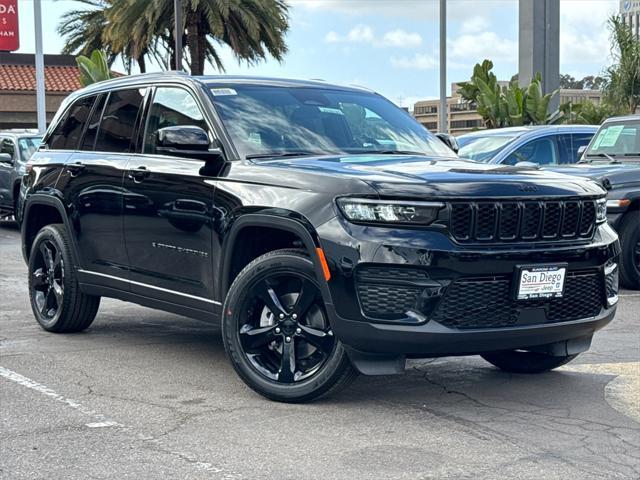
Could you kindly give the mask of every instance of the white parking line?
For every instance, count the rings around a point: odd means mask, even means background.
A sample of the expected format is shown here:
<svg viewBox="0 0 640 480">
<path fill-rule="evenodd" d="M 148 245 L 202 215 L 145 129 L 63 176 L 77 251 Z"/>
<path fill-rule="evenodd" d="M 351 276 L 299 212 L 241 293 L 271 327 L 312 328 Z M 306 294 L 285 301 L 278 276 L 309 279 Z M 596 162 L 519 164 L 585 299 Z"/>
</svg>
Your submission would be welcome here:
<svg viewBox="0 0 640 480">
<path fill-rule="evenodd" d="M 85 424 L 88 428 L 93 428 L 109 427 L 116 426 L 121 427 L 122 425 L 86 407 L 78 402 L 63 396 L 46 386 L 32 380 L 4 367 L 0 366 L 0 376 L 5 378 L 18 384 L 36 391 L 64 404 L 69 407 L 85 415 L 92 417 L 96 421 Z"/>
<path fill-rule="evenodd" d="M 243 478 L 241 474 L 230 472 L 225 468 L 216 466 L 208 462 L 200 461 L 193 455 L 172 449 L 165 445 L 162 438 L 154 438 L 137 433 L 131 428 L 109 419 L 105 416 L 96 412 L 74 400 L 67 398 L 48 387 L 4 367 L 0 366 L 0 377 L 3 377 L 20 385 L 38 392 L 51 398 L 83 414 L 93 418 L 94 421 L 84 424 L 89 428 L 121 427 L 121 431 L 128 432 L 140 441 L 151 443 L 159 447 L 166 453 L 179 458 L 192 464 L 195 468 L 215 474 L 219 474 L 218 478 L 225 480 L 234 480 Z"/>
</svg>

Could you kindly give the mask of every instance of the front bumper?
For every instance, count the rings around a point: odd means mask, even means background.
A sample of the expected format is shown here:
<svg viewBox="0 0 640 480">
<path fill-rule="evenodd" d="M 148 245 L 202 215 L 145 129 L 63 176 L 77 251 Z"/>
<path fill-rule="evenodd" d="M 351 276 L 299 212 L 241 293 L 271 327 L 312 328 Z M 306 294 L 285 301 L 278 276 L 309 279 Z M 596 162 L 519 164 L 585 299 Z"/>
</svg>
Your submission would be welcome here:
<svg viewBox="0 0 640 480">
<path fill-rule="evenodd" d="M 332 272 L 329 288 L 331 297 L 327 309 L 335 334 L 350 349 L 361 352 L 419 357 L 473 354 L 491 351 L 533 347 L 589 336 L 609 322 L 615 314 L 615 306 L 608 305 L 605 297 L 586 313 L 576 318 L 581 302 L 569 298 L 571 311 L 549 307 L 544 301 L 520 308 L 507 298 L 504 289 L 505 303 L 500 304 L 487 297 L 487 304 L 509 307 L 513 315 L 505 317 L 505 323 L 493 322 L 477 324 L 452 321 L 444 322 L 435 313 L 456 282 L 482 280 L 512 283 L 515 270 L 520 265 L 566 263 L 568 275 L 580 276 L 587 274 L 599 279 L 602 291 L 607 288 L 604 275 L 605 267 L 615 261 L 620 252 L 616 233 L 606 224 L 599 225 L 591 241 L 580 244 L 462 246 L 454 243 L 445 233 L 433 230 L 415 230 L 380 228 L 353 225 L 335 217 L 317 229 Z M 363 307 L 360 271 L 373 266 L 394 272 L 389 282 L 397 288 L 397 304 L 404 300 L 402 272 L 413 269 L 425 272 L 426 280 L 417 286 L 422 289 L 420 301 L 429 296 L 421 315 L 373 316 Z M 455 311 L 461 319 L 476 317 L 482 306 L 465 311 L 465 296 L 458 296 Z M 488 315 L 500 316 L 505 312 L 488 309 Z M 562 312 L 563 318 L 560 322 L 551 312 Z"/>
<path fill-rule="evenodd" d="M 396 325 L 344 319 L 338 316 L 332 305 L 328 305 L 328 313 L 333 323 L 333 330 L 341 341 L 358 352 L 381 354 L 393 354 L 419 358 L 477 354 L 494 351 L 536 347 L 578 338 L 589 337 L 609 323 L 615 315 L 616 307 L 605 309 L 596 317 L 565 322 L 512 327 L 471 330 L 461 330 L 444 327 L 436 322 L 430 322 L 420 325 Z"/>
</svg>

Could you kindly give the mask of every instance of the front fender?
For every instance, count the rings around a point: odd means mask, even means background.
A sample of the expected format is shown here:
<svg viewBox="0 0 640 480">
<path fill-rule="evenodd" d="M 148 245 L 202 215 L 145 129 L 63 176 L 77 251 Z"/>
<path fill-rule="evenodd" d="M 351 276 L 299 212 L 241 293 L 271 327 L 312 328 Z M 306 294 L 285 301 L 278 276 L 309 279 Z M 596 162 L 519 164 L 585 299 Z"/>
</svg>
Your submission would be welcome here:
<svg viewBox="0 0 640 480">
<path fill-rule="evenodd" d="M 331 298 L 328 286 L 324 276 L 324 270 L 317 249 L 321 248 L 318 236 L 311 223 L 305 218 L 294 212 L 276 208 L 269 208 L 256 213 L 248 213 L 237 216 L 225 230 L 221 246 L 221 256 L 222 260 L 219 267 L 218 278 L 222 280 L 218 284 L 217 298 L 224 299 L 229 286 L 225 280 L 229 278 L 233 249 L 237 238 L 244 228 L 251 227 L 277 228 L 294 234 L 300 238 L 314 265 L 315 272 L 325 303 L 331 303 Z"/>
</svg>

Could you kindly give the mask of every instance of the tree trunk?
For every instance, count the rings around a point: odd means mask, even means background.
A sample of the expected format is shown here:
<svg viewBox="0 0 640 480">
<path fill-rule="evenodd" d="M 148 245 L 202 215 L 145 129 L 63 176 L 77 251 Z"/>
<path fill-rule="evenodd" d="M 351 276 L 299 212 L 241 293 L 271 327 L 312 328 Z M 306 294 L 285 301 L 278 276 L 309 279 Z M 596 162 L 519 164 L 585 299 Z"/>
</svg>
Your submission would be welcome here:
<svg viewBox="0 0 640 480">
<path fill-rule="evenodd" d="M 201 42 L 199 41 L 200 29 L 199 12 L 189 9 L 186 16 L 187 42 L 190 57 L 191 75 L 202 75 L 204 67 L 204 52 L 201 52 Z"/>
<path fill-rule="evenodd" d="M 139 67 L 140 73 L 146 73 L 146 63 L 145 59 L 144 54 L 141 54 L 136 60 L 137 63 Z"/>
</svg>

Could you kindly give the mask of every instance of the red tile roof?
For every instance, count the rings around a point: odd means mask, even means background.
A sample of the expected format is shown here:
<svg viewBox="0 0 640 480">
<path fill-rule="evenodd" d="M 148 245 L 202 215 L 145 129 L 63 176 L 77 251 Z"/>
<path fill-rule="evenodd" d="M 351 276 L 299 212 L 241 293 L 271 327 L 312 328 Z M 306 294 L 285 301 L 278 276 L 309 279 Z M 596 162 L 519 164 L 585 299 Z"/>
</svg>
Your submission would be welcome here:
<svg viewBox="0 0 640 480">
<path fill-rule="evenodd" d="M 25 91 L 35 91 L 36 87 L 35 80 L 35 66 L 31 65 L 18 65 L 2 64 L 0 67 L 0 90 Z M 82 87 L 79 80 L 80 73 L 78 68 L 74 66 L 45 66 L 45 90 L 51 92 L 71 92 Z"/>
</svg>

